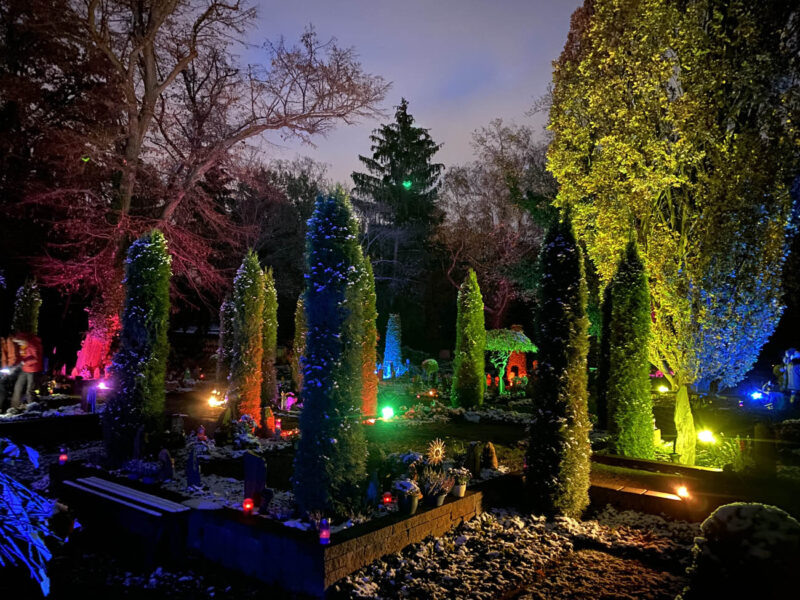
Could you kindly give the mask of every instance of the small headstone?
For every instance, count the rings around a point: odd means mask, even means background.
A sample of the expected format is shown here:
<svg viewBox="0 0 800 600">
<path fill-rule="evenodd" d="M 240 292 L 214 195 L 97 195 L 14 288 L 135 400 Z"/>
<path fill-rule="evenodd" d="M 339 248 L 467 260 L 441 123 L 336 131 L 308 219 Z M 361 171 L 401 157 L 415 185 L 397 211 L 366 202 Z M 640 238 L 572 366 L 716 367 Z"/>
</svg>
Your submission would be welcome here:
<svg viewBox="0 0 800 600">
<path fill-rule="evenodd" d="M 469 469 L 473 478 L 477 478 L 480 476 L 481 466 L 481 461 L 484 443 L 479 441 L 471 442 L 467 450 L 465 462 L 465 468 Z"/>
<path fill-rule="evenodd" d="M 484 447 L 482 452 L 481 459 L 481 467 L 487 469 L 497 470 L 498 466 L 498 462 L 494 446 L 491 442 L 487 442 Z"/>
<path fill-rule="evenodd" d="M 200 468 L 197 453 L 197 449 L 195 445 L 192 445 L 187 458 L 186 469 L 187 487 L 200 487 L 202 483 L 201 481 Z"/>
<path fill-rule="evenodd" d="M 261 506 L 261 495 L 266 483 L 267 468 L 264 459 L 252 452 L 248 452 L 244 454 L 244 498 L 251 498 L 255 506 Z"/>
<path fill-rule="evenodd" d="M 378 503 L 379 495 L 377 472 L 373 472 L 366 492 L 366 499 L 369 505 L 375 505 Z"/>
<path fill-rule="evenodd" d="M 83 408 L 84 412 L 89 413 L 96 413 L 96 408 L 97 390 L 95 386 L 90 386 L 86 394 L 85 405 Z"/>
<path fill-rule="evenodd" d="M 174 477 L 174 461 L 166 448 L 162 448 L 159 453 L 158 457 L 159 469 L 158 478 L 163 481 L 170 480 Z"/>
<path fill-rule="evenodd" d="M 261 492 L 261 500 L 259 506 L 259 514 L 267 514 L 269 505 L 274 497 L 274 492 L 272 489 L 265 486 Z"/>
<path fill-rule="evenodd" d="M 144 425 L 140 425 L 137 430 L 134 437 L 133 448 L 133 459 L 136 460 L 140 459 L 142 455 L 142 444 L 144 436 Z"/>
</svg>

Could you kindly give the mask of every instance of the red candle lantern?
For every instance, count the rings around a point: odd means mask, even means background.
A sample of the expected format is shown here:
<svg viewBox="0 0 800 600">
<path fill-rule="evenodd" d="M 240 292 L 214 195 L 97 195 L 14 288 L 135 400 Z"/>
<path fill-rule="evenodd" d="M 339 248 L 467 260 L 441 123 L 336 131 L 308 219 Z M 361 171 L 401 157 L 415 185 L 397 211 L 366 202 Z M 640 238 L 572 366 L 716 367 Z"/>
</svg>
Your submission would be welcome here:
<svg viewBox="0 0 800 600">
<path fill-rule="evenodd" d="M 254 506 L 254 501 L 250 498 L 245 498 L 242 504 L 243 512 L 248 515 L 252 514 Z"/>
<path fill-rule="evenodd" d="M 383 505 L 387 505 L 391 504 L 393 500 L 391 492 L 385 492 L 383 495 Z"/>
<path fill-rule="evenodd" d="M 274 425 L 275 433 L 279 435 L 281 432 L 281 419 L 277 418 L 275 421 Z"/>
<path fill-rule="evenodd" d="M 60 451 L 59 458 L 58 456 L 58 461 L 60 465 L 64 465 L 68 460 L 68 453 L 67 455 L 66 449 L 62 448 Z"/>
<path fill-rule="evenodd" d="M 323 518 L 320 522 L 319 527 L 319 536 L 320 544 L 325 545 L 330 544 L 330 524 L 328 519 Z"/>
</svg>

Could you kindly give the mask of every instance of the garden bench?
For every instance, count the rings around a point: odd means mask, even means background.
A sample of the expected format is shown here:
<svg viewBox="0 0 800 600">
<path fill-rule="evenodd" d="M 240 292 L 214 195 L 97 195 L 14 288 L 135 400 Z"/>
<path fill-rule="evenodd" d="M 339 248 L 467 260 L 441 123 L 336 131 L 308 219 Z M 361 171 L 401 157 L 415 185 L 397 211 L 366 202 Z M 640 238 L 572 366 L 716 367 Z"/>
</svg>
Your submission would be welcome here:
<svg viewBox="0 0 800 600">
<path fill-rule="evenodd" d="M 190 510 L 188 507 L 144 492 L 97 477 L 78 478 L 74 481 L 66 480 L 64 484 L 73 488 L 153 516 L 158 517 L 165 513 L 174 514 Z"/>
</svg>

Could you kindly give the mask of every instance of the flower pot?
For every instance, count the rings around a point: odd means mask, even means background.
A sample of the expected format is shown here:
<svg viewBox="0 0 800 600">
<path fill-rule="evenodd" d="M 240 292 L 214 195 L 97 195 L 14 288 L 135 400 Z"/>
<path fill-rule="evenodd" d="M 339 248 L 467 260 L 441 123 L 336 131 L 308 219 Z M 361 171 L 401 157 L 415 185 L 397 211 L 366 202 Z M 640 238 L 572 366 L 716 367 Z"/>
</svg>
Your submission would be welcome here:
<svg viewBox="0 0 800 600">
<path fill-rule="evenodd" d="M 435 507 L 441 507 L 448 493 L 443 493 L 435 496 L 428 496 L 425 498 L 428 505 Z"/>
<path fill-rule="evenodd" d="M 466 484 L 457 484 L 453 486 L 451 493 L 455 498 L 460 498 L 464 497 L 466 489 Z"/>
<path fill-rule="evenodd" d="M 418 497 L 414 495 L 400 495 L 398 498 L 398 513 L 408 515 L 413 515 L 417 511 L 418 505 Z"/>
</svg>

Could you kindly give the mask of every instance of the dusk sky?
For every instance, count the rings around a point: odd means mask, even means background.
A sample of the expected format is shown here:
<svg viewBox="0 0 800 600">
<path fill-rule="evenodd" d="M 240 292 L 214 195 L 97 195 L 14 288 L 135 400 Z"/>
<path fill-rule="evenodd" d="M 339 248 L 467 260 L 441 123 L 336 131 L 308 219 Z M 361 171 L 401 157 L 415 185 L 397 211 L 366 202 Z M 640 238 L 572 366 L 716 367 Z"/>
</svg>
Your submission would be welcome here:
<svg viewBox="0 0 800 600">
<path fill-rule="evenodd" d="M 471 133 L 497 116 L 514 123 L 543 125 L 543 118 L 525 116 L 535 99 L 544 93 L 551 79 L 552 61 L 557 58 L 566 40 L 570 15 L 581 2 L 577 0 L 299 0 L 278 3 L 258 0 L 259 26 L 247 36 L 253 45 L 281 36 L 295 42 L 306 26 L 313 24 L 322 40 L 335 36 L 341 46 L 354 46 L 366 71 L 382 76 L 393 84 L 384 104 L 388 122 L 401 98 L 405 97 L 418 125 L 429 129 L 434 141 L 445 144 L 436 159 L 448 166 L 471 160 Z M 277 135 L 269 139 L 282 145 L 283 150 L 270 150 L 270 156 L 286 158 L 304 154 L 329 165 L 329 177 L 351 187 L 350 172 L 362 169 L 357 155 L 370 153 L 369 135 L 381 122 L 375 121 L 347 127 L 342 126 L 325 138 L 317 138 L 315 148 L 293 142 L 283 143 Z M 245 60 L 259 60 L 256 49 Z"/>
</svg>

